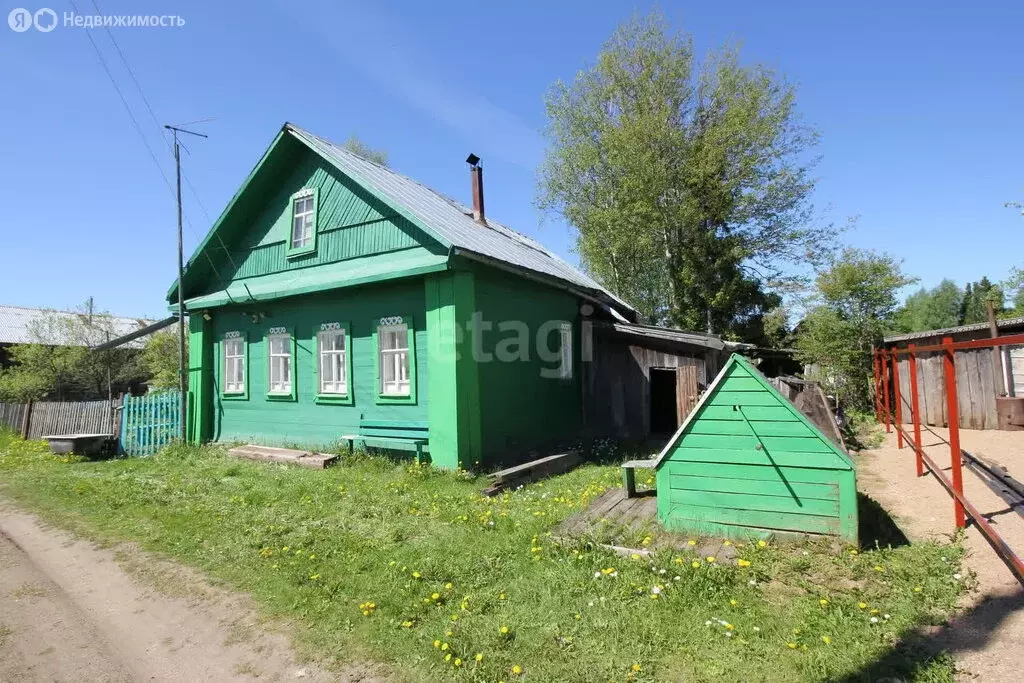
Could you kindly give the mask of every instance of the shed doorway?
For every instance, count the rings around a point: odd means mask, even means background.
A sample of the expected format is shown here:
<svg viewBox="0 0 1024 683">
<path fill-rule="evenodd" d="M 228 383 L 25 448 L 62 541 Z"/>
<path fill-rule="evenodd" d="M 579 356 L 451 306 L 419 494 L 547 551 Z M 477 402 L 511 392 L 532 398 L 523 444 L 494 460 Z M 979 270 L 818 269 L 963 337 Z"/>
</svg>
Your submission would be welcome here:
<svg viewBox="0 0 1024 683">
<path fill-rule="evenodd" d="M 678 427 L 677 392 L 677 373 L 675 368 L 650 368 L 650 434 L 655 435 L 672 435 Z"/>
</svg>

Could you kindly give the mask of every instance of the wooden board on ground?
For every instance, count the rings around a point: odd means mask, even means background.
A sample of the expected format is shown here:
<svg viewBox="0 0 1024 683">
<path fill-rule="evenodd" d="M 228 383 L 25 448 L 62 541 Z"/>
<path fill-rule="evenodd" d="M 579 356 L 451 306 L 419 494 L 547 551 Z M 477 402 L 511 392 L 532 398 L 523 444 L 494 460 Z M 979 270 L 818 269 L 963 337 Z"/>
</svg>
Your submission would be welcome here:
<svg viewBox="0 0 1024 683">
<path fill-rule="evenodd" d="M 541 458 L 492 473 L 488 475 L 493 481 L 492 485 L 483 491 L 484 495 L 493 496 L 508 488 L 537 480 L 543 477 L 566 472 L 582 463 L 582 458 L 573 451 Z"/>
<path fill-rule="evenodd" d="M 247 444 L 230 449 L 228 453 L 233 456 L 252 460 L 293 464 L 312 469 L 323 469 L 336 461 L 339 456 L 332 454 L 323 454 L 306 451 Z"/>
</svg>

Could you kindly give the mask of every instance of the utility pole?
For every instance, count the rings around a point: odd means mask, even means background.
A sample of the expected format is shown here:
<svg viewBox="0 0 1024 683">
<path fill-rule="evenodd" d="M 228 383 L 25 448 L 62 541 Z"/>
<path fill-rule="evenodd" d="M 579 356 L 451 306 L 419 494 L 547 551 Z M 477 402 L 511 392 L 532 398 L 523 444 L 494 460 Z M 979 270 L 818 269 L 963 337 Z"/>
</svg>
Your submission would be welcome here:
<svg viewBox="0 0 1024 683">
<path fill-rule="evenodd" d="M 179 133 L 185 133 L 204 138 L 209 136 L 170 125 L 165 125 L 164 128 L 173 131 L 174 143 L 174 156 L 176 168 L 177 228 L 177 250 L 178 270 L 177 289 L 178 297 L 177 314 L 178 318 L 179 360 L 180 424 L 180 438 L 183 443 L 187 437 L 187 411 L 184 309 L 183 276 L 184 267 L 183 252 L 181 174 Z"/>
</svg>

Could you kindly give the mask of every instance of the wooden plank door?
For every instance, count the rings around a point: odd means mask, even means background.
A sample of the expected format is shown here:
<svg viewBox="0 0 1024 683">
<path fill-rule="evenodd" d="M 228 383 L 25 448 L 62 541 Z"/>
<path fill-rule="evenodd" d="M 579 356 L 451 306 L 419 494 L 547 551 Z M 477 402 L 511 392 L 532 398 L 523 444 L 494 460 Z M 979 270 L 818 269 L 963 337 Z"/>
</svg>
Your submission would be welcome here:
<svg viewBox="0 0 1024 683">
<path fill-rule="evenodd" d="M 697 377 L 697 369 L 695 365 L 679 365 L 677 369 L 676 386 L 677 426 L 681 425 L 683 421 L 697 403 L 699 392 Z"/>
</svg>

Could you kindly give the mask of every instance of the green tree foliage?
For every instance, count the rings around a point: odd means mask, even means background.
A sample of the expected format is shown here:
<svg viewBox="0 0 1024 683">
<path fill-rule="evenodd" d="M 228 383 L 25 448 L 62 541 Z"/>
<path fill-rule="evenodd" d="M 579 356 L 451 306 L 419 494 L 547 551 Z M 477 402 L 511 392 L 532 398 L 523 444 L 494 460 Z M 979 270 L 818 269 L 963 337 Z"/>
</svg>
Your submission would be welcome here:
<svg viewBox="0 0 1024 683">
<path fill-rule="evenodd" d="M 347 150 L 360 156 L 381 166 L 387 167 L 389 158 L 387 152 L 383 150 L 374 149 L 353 135 L 348 138 L 343 146 Z"/>
<path fill-rule="evenodd" d="M 595 64 L 580 72 L 572 83 L 557 82 L 547 96 L 549 150 L 541 169 L 539 205 L 562 215 L 577 231 L 577 250 L 585 267 L 598 279 L 632 303 L 647 321 L 738 335 L 760 326 L 760 318 L 779 301 L 765 293 L 782 282 L 793 263 L 810 264 L 828 254 L 834 229 L 810 227 L 809 196 L 814 186 L 808 150 L 816 143 L 816 134 L 801 123 L 796 113 L 794 88 L 763 66 L 741 64 L 736 48 L 719 49 L 698 65 L 690 36 L 670 33 L 662 16 L 655 14 L 624 23 L 604 46 Z"/>
<path fill-rule="evenodd" d="M 906 333 L 953 327 L 960 325 L 960 317 L 964 294 L 956 283 L 948 279 L 944 279 L 935 287 L 931 289 L 922 288 L 908 296 L 903 306 L 897 313 L 894 331 Z"/>
<path fill-rule="evenodd" d="M 865 410 L 870 407 L 869 378 L 872 374 L 872 347 L 881 343 L 884 331 L 892 327 L 897 309 L 899 290 L 917 281 L 902 272 L 901 264 L 891 256 L 857 249 L 846 249 L 833 259 L 819 274 L 807 314 L 799 327 L 796 343 L 800 360 L 817 368 L 817 378 L 848 407 Z"/>
<path fill-rule="evenodd" d="M 992 301 L 997 315 L 1005 311 L 1003 292 L 999 284 L 994 284 L 984 275 L 980 280 L 966 285 L 960 311 L 959 325 L 987 322 L 988 318 L 986 301 Z"/>
<path fill-rule="evenodd" d="M 155 333 L 148 337 L 142 354 L 142 361 L 150 377 L 149 385 L 154 389 L 177 389 L 179 374 L 179 353 L 178 334 L 175 326 Z M 188 353 L 188 336 L 186 335 L 185 359 L 187 363 Z"/>
<path fill-rule="evenodd" d="M 107 313 L 86 313 L 84 305 L 74 313 L 49 312 L 29 324 L 29 335 L 33 343 L 13 346 L 9 350 L 10 367 L 0 371 L 0 401 L 20 401 L 44 399 L 101 398 L 107 395 L 108 369 L 111 384 L 120 385 L 145 379 L 145 372 L 137 350 L 122 348 L 99 352 L 90 351 L 90 347 L 117 336 L 113 318 Z"/>
<path fill-rule="evenodd" d="M 1017 316 L 1024 316 L 1024 269 L 1014 267 L 1011 270 L 1009 275 L 1002 285 L 1003 289 L 1011 303 L 1013 314 Z"/>
</svg>

